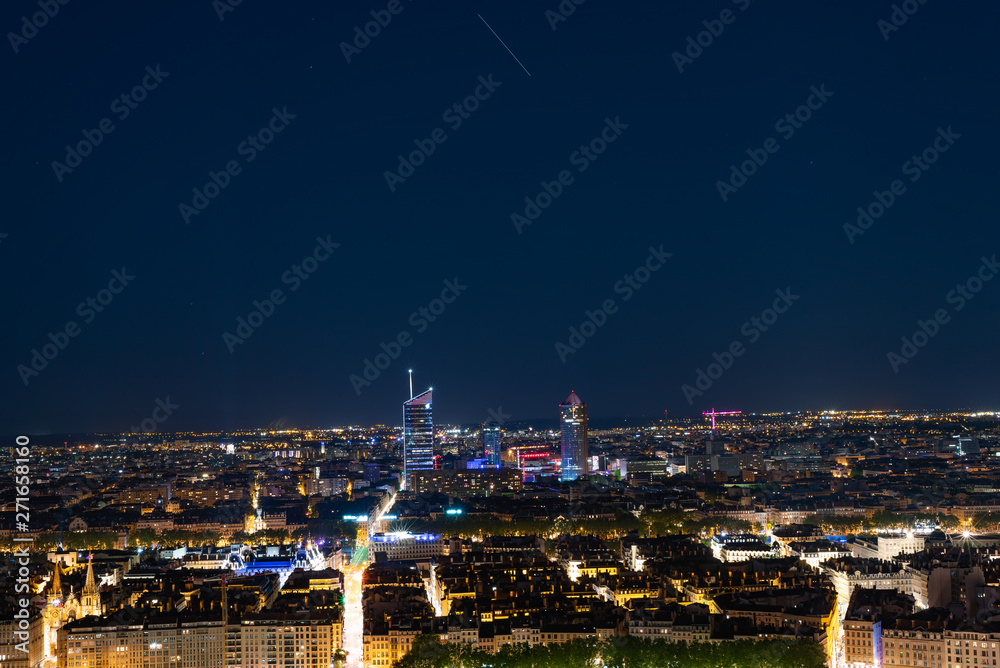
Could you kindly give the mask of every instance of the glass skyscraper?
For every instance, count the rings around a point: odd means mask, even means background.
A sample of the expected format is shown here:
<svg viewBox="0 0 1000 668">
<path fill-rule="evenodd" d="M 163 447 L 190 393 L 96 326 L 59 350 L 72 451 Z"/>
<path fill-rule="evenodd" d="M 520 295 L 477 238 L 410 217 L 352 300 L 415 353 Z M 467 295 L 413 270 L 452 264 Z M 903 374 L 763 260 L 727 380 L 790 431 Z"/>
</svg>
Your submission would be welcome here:
<svg viewBox="0 0 1000 668">
<path fill-rule="evenodd" d="M 587 416 L 586 404 L 572 391 L 569 396 L 560 406 L 561 440 L 561 472 L 560 479 L 564 481 L 571 481 L 589 473 L 588 465 Z"/>
<path fill-rule="evenodd" d="M 490 422 L 484 425 L 482 438 L 484 450 L 484 457 L 488 467 L 500 468 L 501 464 L 501 430 L 499 425 L 495 422 Z"/>
<path fill-rule="evenodd" d="M 432 408 L 432 391 L 430 389 L 403 403 L 404 473 L 404 489 L 409 490 L 411 472 L 418 470 L 431 470 L 435 469 L 434 454 L 434 438 Z"/>
</svg>

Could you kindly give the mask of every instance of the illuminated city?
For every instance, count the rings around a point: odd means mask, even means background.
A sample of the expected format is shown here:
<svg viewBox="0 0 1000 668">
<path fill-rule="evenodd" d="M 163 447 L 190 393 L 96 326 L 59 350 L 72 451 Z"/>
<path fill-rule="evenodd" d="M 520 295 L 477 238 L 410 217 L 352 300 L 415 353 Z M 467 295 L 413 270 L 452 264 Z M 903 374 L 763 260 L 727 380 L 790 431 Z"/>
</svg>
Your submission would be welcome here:
<svg viewBox="0 0 1000 668">
<path fill-rule="evenodd" d="M 47 473 L 31 484 L 36 516 L 48 529 L 18 532 L 12 508 L 3 515 L 2 544 L 11 551 L 30 538 L 28 587 L 31 665 L 88 668 L 163 664 L 376 666 L 416 665 L 431 641 L 442 658 L 461 645 L 485 656 L 507 647 L 523 652 L 626 637 L 669 643 L 732 643 L 744 653 L 751 639 L 765 639 L 787 658 L 834 667 L 901 666 L 896 648 L 918 640 L 929 657 L 1000 643 L 1000 632 L 987 623 L 1000 601 L 1000 503 L 994 478 L 1000 470 L 1000 414 L 872 411 L 758 414 L 732 411 L 712 427 L 714 410 L 699 418 L 658 419 L 631 426 L 589 425 L 586 413 L 574 412 L 573 434 L 587 434 L 586 469 L 564 480 L 566 427 L 523 424 L 435 425 L 429 441 L 435 468 L 411 471 L 411 489 L 402 489 L 407 456 L 403 425 L 149 435 L 103 434 L 63 442 L 33 441 L 33 454 Z M 495 443 L 483 433 L 499 436 L 501 468 L 484 465 Z M 624 657 L 639 647 L 617 644 Z"/>
<path fill-rule="evenodd" d="M 1000 2 L 721 0 L 706 2 L 539 0 L 319 2 L 6 0 L 0 7 L 5 46 L 4 216 L 0 216 L 0 668 L 1000 668 L 1000 394 L 997 335 L 1000 299 L 997 179 Z"/>
</svg>

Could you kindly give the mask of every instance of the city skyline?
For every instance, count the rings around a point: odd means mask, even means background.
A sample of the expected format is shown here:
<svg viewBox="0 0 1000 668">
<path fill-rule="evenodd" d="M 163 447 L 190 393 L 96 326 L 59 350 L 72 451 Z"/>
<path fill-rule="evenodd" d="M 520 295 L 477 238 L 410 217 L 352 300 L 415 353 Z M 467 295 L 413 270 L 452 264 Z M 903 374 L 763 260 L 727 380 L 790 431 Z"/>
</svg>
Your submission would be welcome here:
<svg viewBox="0 0 1000 668">
<path fill-rule="evenodd" d="M 657 666 L 659 658 L 687 651 L 716 656 L 708 666 L 761 665 L 753 651 L 789 651 L 773 627 L 744 615 L 752 610 L 793 629 L 810 668 L 878 668 L 880 640 L 891 650 L 914 640 L 914 622 L 937 624 L 929 651 L 945 657 L 956 639 L 1000 643 L 1000 633 L 984 619 L 999 612 L 1000 505 L 994 484 L 1000 461 L 1000 414 L 748 414 L 716 409 L 694 424 L 686 419 L 630 428 L 588 430 L 589 453 L 573 452 L 582 443 L 585 402 L 574 390 L 560 406 L 565 431 L 503 430 L 501 469 L 484 468 L 480 430 L 435 430 L 440 466 L 415 472 L 413 489 L 400 488 L 407 474 L 398 436 L 403 425 L 334 433 L 250 433 L 230 439 L 203 435 L 146 443 L 104 438 L 57 447 L 25 436 L 0 456 L 31 462 L 25 497 L 31 520 L 14 527 L 14 511 L 0 512 L 0 552 L 30 540 L 29 661 L 13 664 L 22 668 L 88 668 L 102 660 L 112 668 L 136 668 L 173 655 L 247 664 L 268 660 L 377 668 L 421 656 L 420 634 L 435 636 L 444 654 L 472 642 L 480 665 L 497 651 L 573 653 L 573 638 L 626 652 L 613 666 Z M 409 435 L 430 437 L 432 396 L 414 395 Z M 588 454 L 586 475 L 566 481 L 564 457 Z M 638 654 L 649 633 L 659 645 L 645 665 Z M 0 656 L 11 635 L 9 624 L 0 624 Z M 117 632 L 113 647 L 99 642 Z"/>
<path fill-rule="evenodd" d="M 142 433 L 163 436 L 171 434 L 226 433 L 274 433 L 293 431 L 321 431 L 357 428 L 370 428 L 383 427 L 402 431 L 403 427 L 390 421 L 366 423 L 314 424 L 249 425 L 228 429 L 166 430 L 151 432 L 132 432 L 128 430 L 84 432 L 56 432 L 49 434 L 38 434 L 39 437 Z M 955 409 L 935 408 L 868 408 L 784 410 L 772 410 L 756 412 L 745 411 L 742 418 L 757 418 L 782 415 L 820 415 L 824 414 L 850 416 L 880 415 L 884 416 L 939 415 L 972 415 L 993 416 L 1000 415 L 1000 408 L 990 409 L 975 409 L 967 406 Z M 599 415 L 596 419 L 608 428 L 625 428 L 629 424 L 652 425 L 665 420 L 662 413 L 658 415 Z M 534 428 L 541 423 L 549 423 L 548 430 L 558 433 L 560 429 L 560 419 L 558 415 L 506 419 L 501 430 Z M 695 427 L 711 432 L 711 420 L 700 412 L 687 414 L 670 415 L 668 421 L 687 420 Z M 491 421 L 480 420 L 438 421 L 435 430 L 453 427 L 482 428 Z M 588 416 L 589 422 L 595 419 Z"/>
</svg>

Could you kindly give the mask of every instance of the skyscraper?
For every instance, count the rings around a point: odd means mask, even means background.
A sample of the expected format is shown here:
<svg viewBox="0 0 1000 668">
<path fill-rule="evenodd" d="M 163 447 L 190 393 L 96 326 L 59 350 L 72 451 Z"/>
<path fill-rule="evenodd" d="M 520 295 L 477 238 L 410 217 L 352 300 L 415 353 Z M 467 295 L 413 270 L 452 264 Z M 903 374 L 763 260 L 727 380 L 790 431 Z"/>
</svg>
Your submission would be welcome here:
<svg viewBox="0 0 1000 668">
<path fill-rule="evenodd" d="M 404 473 L 404 489 L 410 490 L 410 475 L 413 470 L 434 470 L 434 451 L 432 405 L 432 389 L 427 390 L 403 403 Z"/>
<path fill-rule="evenodd" d="M 573 391 L 569 396 L 560 406 L 561 438 L 561 456 L 562 466 L 560 479 L 564 481 L 572 481 L 588 473 L 587 411 L 586 405 Z"/>
<path fill-rule="evenodd" d="M 499 425 L 492 421 L 484 425 L 482 437 L 483 441 L 484 455 L 487 467 L 500 468 L 501 462 L 501 430 Z"/>
</svg>

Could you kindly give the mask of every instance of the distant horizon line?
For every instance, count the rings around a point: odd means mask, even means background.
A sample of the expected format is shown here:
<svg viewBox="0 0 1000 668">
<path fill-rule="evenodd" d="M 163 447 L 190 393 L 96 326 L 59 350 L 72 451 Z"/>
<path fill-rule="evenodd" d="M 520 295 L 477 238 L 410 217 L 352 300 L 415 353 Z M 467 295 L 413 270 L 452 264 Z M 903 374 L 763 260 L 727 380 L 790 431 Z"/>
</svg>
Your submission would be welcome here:
<svg viewBox="0 0 1000 668">
<path fill-rule="evenodd" d="M 809 409 L 792 411 L 754 412 L 743 412 L 740 417 L 768 417 L 800 415 L 878 415 L 889 417 L 893 415 L 908 416 L 919 414 L 937 415 L 990 416 L 1000 419 L 1000 409 L 988 410 L 965 408 L 955 409 L 849 409 L 839 410 L 827 409 L 819 411 Z M 386 423 L 372 423 L 365 425 L 356 423 L 322 427 L 318 426 L 244 427 L 231 429 L 162 431 L 148 432 L 149 436 L 157 435 L 161 436 L 191 434 L 219 434 L 281 432 L 327 431 L 384 427 L 402 430 L 402 426 Z M 600 422 L 638 420 L 650 421 L 646 426 L 651 426 L 652 421 L 695 420 L 705 420 L 706 428 L 711 429 L 708 418 L 700 413 L 693 415 L 686 414 L 661 416 L 651 415 L 588 416 L 588 422 Z M 39 437 L 64 436 L 82 437 L 87 436 L 116 436 L 136 434 L 128 431 L 96 431 L 92 432 L 76 432 L 14 433 L 4 436 L 11 438 L 20 435 Z M 501 425 L 526 425 L 543 421 L 559 425 L 558 416 L 502 420 Z M 441 422 L 437 427 L 467 427 L 471 425 L 481 426 L 497 420 L 490 419 L 481 421 Z M 729 417 L 724 424 L 730 423 L 734 418 Z"/>
</svg>

